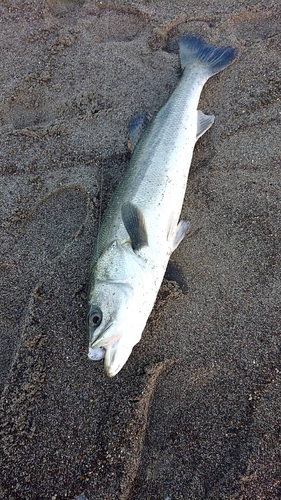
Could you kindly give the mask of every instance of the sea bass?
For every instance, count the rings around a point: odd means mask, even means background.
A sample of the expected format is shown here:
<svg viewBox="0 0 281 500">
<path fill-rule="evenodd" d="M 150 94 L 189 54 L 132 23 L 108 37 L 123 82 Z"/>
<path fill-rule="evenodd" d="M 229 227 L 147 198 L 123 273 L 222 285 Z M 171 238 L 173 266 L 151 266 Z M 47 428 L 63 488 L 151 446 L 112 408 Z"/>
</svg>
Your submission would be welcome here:
<svg viewBox="0 0 281 500">
<path fill-rule="evenodd" d="M 230 47 L 214 47 L 204 43 L 201 38 L 185 35 L 179 40 L 179 52 L 183 74 L 176 88 L 165 105 L 148 125 L 141 137 L 135 145 L 128 169 L 120 183 L 107 209 L 99 232 L 91 266 L 88 297 L 89 309 L 87 324 L 89 336 L 89 358 L 93 360 L 104 359 L 105 372 L 110 377 L 115 376 L 125 364 L 133 348 L 140 340 L 148 318 L 155 302 L 170 256 L 185 236 L 189 223 L 179 219 L 182 207 L 195 142 L 213 125 L 214 115 L 204 115 L 197 107 L 201 91 L 208 78 L 222 70 L 232 63 L 236 56 L 236 50 Z"/>
</svg>

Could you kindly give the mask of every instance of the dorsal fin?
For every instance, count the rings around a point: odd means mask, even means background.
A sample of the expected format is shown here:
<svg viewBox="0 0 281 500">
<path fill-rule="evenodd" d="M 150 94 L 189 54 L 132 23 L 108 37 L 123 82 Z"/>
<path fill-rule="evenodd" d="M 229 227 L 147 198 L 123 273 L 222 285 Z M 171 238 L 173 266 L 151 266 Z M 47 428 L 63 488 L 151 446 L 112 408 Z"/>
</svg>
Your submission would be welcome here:
<svg viewBox="0 0 281 500">
<path fill-rule="evenodd" d="M 139 140 L 145 128 L 148 121 L 148 118 L 146 114 L 142 112 L 140 112 L 136 117 L 132 117 L 130 121 L 129 128 L 129 149 L 133 151 Z"/>
</svg>

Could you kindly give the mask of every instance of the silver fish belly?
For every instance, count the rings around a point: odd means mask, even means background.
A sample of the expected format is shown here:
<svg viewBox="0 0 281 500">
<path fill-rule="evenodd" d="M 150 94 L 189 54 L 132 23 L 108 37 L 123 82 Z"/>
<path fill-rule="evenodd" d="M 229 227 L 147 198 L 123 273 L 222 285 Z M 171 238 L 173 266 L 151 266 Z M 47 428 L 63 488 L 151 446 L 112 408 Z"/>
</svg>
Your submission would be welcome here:
<svg viewBox="0 0 281 500">
<path fill-rule="evenodd" d="M 211 126 L 215 116 L 208 116 L 197 110 L 200 94 L 204 84 L 208 78 L 222 70 L 232 63 L 236 56 L 235 50 L 230 47 L 223 48 L 207 45 L 200 38 L 187 35 L 179 39 L 180 57 L 183 74 L 175 90 L 165 105 L 147 127 L 135 147 L 128 169 L 120 183 L 107 209 L 99 232 L 91 266 L 88 298 L 89 306 L 87 325 L 89 336 L 89 358 L 95 360 L 104 359 L 104 368 L 109 377 L 115 376 L 125 364 L 133 348 L 139 341 L 153 306 L 165 272 L 170 256 L 185 236 L 189 223 L 179 220 L 185 193 L 189 170 L 195 143 Z"/>
</svg>

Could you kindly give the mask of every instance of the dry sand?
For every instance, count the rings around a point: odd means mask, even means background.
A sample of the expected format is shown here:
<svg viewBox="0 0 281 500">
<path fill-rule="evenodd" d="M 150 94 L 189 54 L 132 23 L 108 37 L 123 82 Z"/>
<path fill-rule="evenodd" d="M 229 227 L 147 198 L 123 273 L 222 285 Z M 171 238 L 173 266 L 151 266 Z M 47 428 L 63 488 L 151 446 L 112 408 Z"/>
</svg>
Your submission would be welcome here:
<svg viewBox="0 0 281 500">
<path fill-rule="evenodd" d="M 1 127 L 1 317 L 2 449 L 0 454 L 1 500 L 54 499 L 191 500 L 273 500 L 281 498 L 280 275 L 280 12 L 277 1 L 184 0 L 101 2 L 76 0 L 5 0 L 0 3 L 1 87 L 0 123 Z M 191 235 L 182 242 L 174 257 L 187 281 L 188 289 L 182 290 L 178 283 L 164 281 L 143 337 L 120 374 L 111 381 L 104 376 L 102 363 L 88 361 L 85 324 L 87 279 L 91 253 L 103 211 L 130 159 L 127 147 L 129 117 L 141 110 L 154 115 L 172 91 L 180 75 L 176 41 L 181 33 L 198 33 L 212 44 L 237 46 L 240 54 L 235 64 L 207 82 L 199 104 L 203 112 L 216 114 L 215 124 L 196 146 L 182 216 L 191 222 Z"/>
</svg>

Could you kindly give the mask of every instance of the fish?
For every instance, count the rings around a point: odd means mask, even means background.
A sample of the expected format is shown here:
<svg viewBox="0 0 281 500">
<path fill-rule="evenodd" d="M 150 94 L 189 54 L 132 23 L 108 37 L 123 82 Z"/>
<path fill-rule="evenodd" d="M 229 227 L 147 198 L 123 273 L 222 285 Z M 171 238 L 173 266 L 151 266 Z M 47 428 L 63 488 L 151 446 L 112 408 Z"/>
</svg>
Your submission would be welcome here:
<svg viewBox="0 0 281 500">
<path fill-rule="evenodd" d="M 197 141 L 214 123 L 214 115 L 206 115 L 197 108 L 202 89 L 207 80 L 233 63 L 237 53 L 233 47 L 215 47 L 204 42 L 200 37 L 187 34 L 179 38 L 179 54 L 182 71 L 182 75 L 175 89 L 166 103 L 144 129 L 140 137 L 138 131 L 143 129 L 143 119 L 136 119 L 131 129 L 131 141 L 133 152 L 128 168 L 120 182 L 107 208 L 98 234 L 91 264 L 89 282 L 87 327 L 89 339 L 88 357 L 92 360 L 104 360 L 104 371 L 110 377 L 115 376 L 125 365 L 135 345 L 139 342 L 154 304 L 171 255 L 181 242 L 188 231 L 189 222 L 180 219 L 194 147 Z"/>
</svg>

